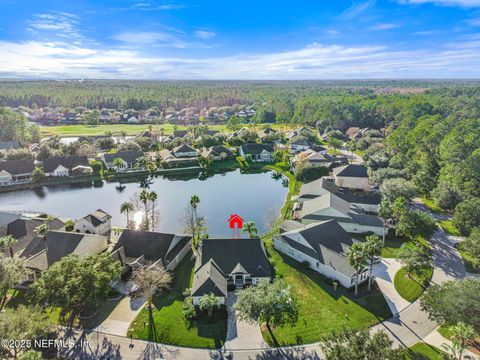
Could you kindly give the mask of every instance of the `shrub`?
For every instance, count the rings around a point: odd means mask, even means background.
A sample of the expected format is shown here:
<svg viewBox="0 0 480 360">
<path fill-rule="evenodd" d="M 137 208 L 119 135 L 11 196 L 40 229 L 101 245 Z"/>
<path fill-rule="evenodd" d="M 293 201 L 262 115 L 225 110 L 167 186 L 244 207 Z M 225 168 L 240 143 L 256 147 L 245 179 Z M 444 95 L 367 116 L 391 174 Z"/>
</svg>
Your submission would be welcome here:
<svg viewBox="0 0 480 360">
<path fill-rule="evenodd" d="M 328 168 L 324 167 L 299 167 L 301 168 L 297 170 L 296 175 L 297 179 L 304 182 L 310 182 L 318 179 L 324 176 L 328 175 Z"/>
<path fill-rule="evenodd" d="M 195 308 L 193 304 L 191 296 L 184 299 L 182 313 L 185 319 L 185 320 L 190 321 L 194 320 L 195 316 L 196 318 L 196 313 Z"/>
<path fill-rule="evenodd" d="M 480 226 L 480 198 L 475 198 L 473 199 L 464 201 L 457 205 L 455 209 L 453 219 L 453 223 L 463 236 L 468 236 L 474 227 Z"/>
</svg>

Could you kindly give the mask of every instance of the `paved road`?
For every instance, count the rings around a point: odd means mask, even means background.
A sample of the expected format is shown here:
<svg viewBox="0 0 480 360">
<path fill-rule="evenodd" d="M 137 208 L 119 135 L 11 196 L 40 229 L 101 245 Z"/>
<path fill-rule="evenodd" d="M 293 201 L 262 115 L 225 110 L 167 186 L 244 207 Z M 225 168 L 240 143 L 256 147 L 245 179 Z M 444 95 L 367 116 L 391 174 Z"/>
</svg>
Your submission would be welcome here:
<svg viewBox="0 0 480 360">
<path fill-rule="evenodd" d="M 185 360 L 220 359 L 250 360 L 297 359 L 295 360 L 321 359 L 318 343 L 302 346 L 277 349 L 240 350 L 228 351 L 181 348 L 151 343 L 139 340 L 132 340 L 122 337 L 92 332 L 75 332 L 68 335 L 68 337 L 77 341 L 78 345 L 61 353 L 70 359 L 180 359 Z M 437 324 L 429 320 L 426 313 L 421 310 L 419 301 L 416 301 L 392 318 L 373 327 L 375 331 L 381 330 L 385 331 L 397 346 L 410 346 L 424 339 L 436 329 Z M 455 248 L 451 244 L 455 241 L 439 229 L 435 233 L 431 240 L 434 262 L 434 272 L 432 280 L 435 284 L 450 280 L 463 278 L 465 274 L 463 263 Z M 93 347 L 80 342 L 87 339 L 93 342 Z"/>
</svg>

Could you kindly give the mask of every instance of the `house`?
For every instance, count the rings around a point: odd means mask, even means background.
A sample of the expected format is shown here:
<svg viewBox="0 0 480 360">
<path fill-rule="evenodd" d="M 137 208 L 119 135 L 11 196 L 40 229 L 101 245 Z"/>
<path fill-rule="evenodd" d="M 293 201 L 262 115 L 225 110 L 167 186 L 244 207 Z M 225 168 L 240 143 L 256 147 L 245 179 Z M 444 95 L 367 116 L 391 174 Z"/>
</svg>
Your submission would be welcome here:
<svg viewBox="0 0 480 360">
<path fill-rule="evenodd" d="M 209 148 L 203 148 L 200 154 L 202 157 L 216 161 L 218 161 L 228 159 L 232 159 L 236 156 L 235 155 L 232 151 L 224 146 L 220 145 L 216 145 L 218 146 L 213 146 Z"/>
<path fill-rule="evenodd" d="M 0 212 L 0 232 L 2 228 L 21 217 L 20 216 L 20 215 L 12 213 L 6 212 Z"/>
<path fill-rule="evenodd" d="M 46 218 L 31 218 L 19 216 L 14 220 L 0 227 L 0 237 L 11 236 L 17 241 L 8 247 L 9 248 L 4 249 L 4 253 L 9 256 L 17 255 L 24 251 L 25 248 L 31 243 L 33 239 L 39 236 L 37 229 L 40 225 L 48 224 L 49 230 L 59 230 L 64 228 L 64 222 L 56 218 L 54 219 L 50 219 L 47 223 Z"/>
<path fill-rule="evenodd" d="M 259 138 L 262 140 L 266 137 L 271 134 L 277 134 L 277 131 L 271 128 L 272 127 L 268 127 L 262 130 L 258 133 Z"/>
<path fill-rule="evenodd" d="M 325 177 L 302 185 L 299 195 L 294 199 L 299 202 L 307 201 L 330 192 L 336 195 L 354 206 L 362 209 L 363 211 L 371 213 L 378 213 L 381 201 L 381 197 L 379 193 L 371 192 L 353 191 L 347 188 L 342 188 L 337 186 L 332 178 Z"/>
<path fill-rule="evenodd" d="M 260 239 L 207 239 L 202 242 L 200 254 L 197 258 L 191 291 L 192 300 L 194 305 L 198 305 L 199 301 L 202 296 L 213 292 L 219 299 L 220 303 L 224 305 L 227 295 L 227 290 L 232 289 L 240 289 L 249 285 L 256 285 L 262 280 L 270 281 L 272 276 L 269 263 L 262 243 Z"/>
<path fill-rule="evenodd" d="M 144 156 L 144 154 L 142 151 L 128 150 L 126 151 L 122 151 L 114 153 L 106 153 L 101 155 L 101 158 L 105 165 L 108 170 L 112 169 L 116 171 L 126 171 L 130 169 L 133 169 L 137 167 L 137 163 L 140 158 Z M 122 166 L 114 165 L 114 161 L 118 157 L 122 162 Z"/>
<path fill-rule="evenodd" d="M 99 209 L 77 220 L 74 225 L 74 231 L 84 233 L 93 234 L 104 235 L 108 234 L 111 230 L 111 215 L 100 209 Z"/>
<path fill-rule="evenodd" d="M 42 272 L 64 257 L 71 254 L 75 254 L 82 258 L 93 255 L 97 255 L 105 251 L 108 247 L 108 240 L 107 236 L 61 231 L 49 231 L 41 242 L 38 242 L 37 252 L 33 251 L 27 259 L 26 266 L 31 272 L 28 276 L 27 284 L 33 282 L 40 277 Z"/>
<path fill-rule="evenodd" d="M 299 204 L 294 213 L 294 218 L 300 220 L 305 224 L 332 219 L 335 219 L 344 230 L 351 233 L 373 233 L 383 237 L 385 230 L 383 220 L 378 216 L 366 214 L 362 209 L 345 201 L 335 194 L 328 192 L 327 193 Z"/>
<path fill-rule="evenodd" d="M 286 136 L 288 140 L 290 140 L 295 137 L 303 134 L 308 133 L 313 134 L 313 132 L 309 129 L 303 126 L 301 127 L 300 127 L 295 130 L 288 132 Z"/>
<path fill-rule="evenodd" d="M 31 181 L 31 175 L 35 167 L 34 160 L 7 160 L 5 161 L 0 161 L 0 186 L 5 185 L 9 185 L 17 183 L 23 183 Z"/>
<path fill-rule="evenodd" d="M 227 138 L 227 140 L 229 140 L 235 137 L 241 136 L 241 135 L 249 132 L 250 131 L 246 128 L 241 128 L 241 129 L 234 132 L 230 134 Z"/>
<path fill-rule="evenodd" d="M 229 222 L 229 227 L 232 229 L 236 228 L 238 229 L 242 229 L 244 220 L 239 215 L 235 214 L 231 214 L 227 222 Z"/>
<path fill-rule="evenodd" d="M 301 138 L 295 140 L 290 143 L 290 148 L 291 152 L 296 152 L 308 150 L 310 147 L 310 143 L 305 140 L 306 139 Z"/>
<path fill-rule="evenodd" d="M 188 138 L 189 136 L 188 130 L 174 130 L 173 133 L 173 138 Z"/>
<path fill-rule="evenodd" d="M 194 157 L 197 155 L 197 151 L 193 148 L 190 146 L 186 144 L 183 144 L 173 149 L 172 151 L 175 157 L 179 158 L 180 157 Z"/>
<path fill-rule="evenodd" d="M 348 258 L 345 255 L 348 248 L 353 245 L 354 241 L 342 227 L 334 220 L 328 220 L 306 225 L 299 224 L 297 228 L 283 233 L 274 238 L 274 248 L 279 251 L 301 263 L 307 264 L 311 268 L 329 279 L 336 281 L 346 288 L 350 288 L 355 285 L 356 270 L 350 265 Z M 360 283 L 368 280 L 369 268 L 365 267 L 359 274 L 359 279 Z M 294 227 L 291 223 L 289 227 Z"/>
<path fill-rule="evenodd" d="M 128 123 L 133 124 L 138 124 L 140 122 L 138 118 L 136 116 L 132 116 L 128 118 L 127 121 Z"/>
<path fill-rule="evenodd" d="M 348 163 L 347 157 L 343 157 L 332 156 L 325 152 L 317 152 L 311 149 L 304 151 L 300 152 L 292 158 L 292 166 L 295 167 L 298 163 L 305 162 L 310 167 L 317 167 L 322 166 L 327 168 L 331 168 L 343 164 Z"/>
<path fill-rule="evenodd" d="M 17 149 L 21 147 L 19 143 L 15 141 L 0 141 L 0 150 L 6 150 Z"/>
<path fill-rule="evenodd" d="M 335 184 L 340 187 L 343 187 L 351 189 L 366 190 L 370 188 L 368 176 L 367 172 L 367 168 L 363 165 L 359 164 L 351 164 L 340 167 L 333 169 L 333 173 L 335 180 Z"/>
<path fill-rule="evenodd" d="M 168 270 L 173 271 L 185 256 L 191 250 L 191 236 L 180 235 L 154 232 L 149 232 L 134 230 L 124 230 L 112 250 L 112 258 L 117 259 L 125 266 L 125 272 L 130 272 L 134 269 L 140 267 L 148 267 L 161 266 Z"/>
<path fill-rule="evenodd" d="M 251 160 L 255 162 L 268 162 L 273 160 L 273 156 L 274 148 L 272 144 L 261 144 L 252 143 L 248 144 L 244 144 L 239 147 L 239 152 L 242 157 L 247 160 Z"/>
<path fill-rule="evenodd" d="M 68 157 L 63 157 L 47 158 L 42 161 L 42 167 L 46 176 L 60 177 L 73 175 L 74 173 L 78 174 L 80 169 L 81 171 L 86 174 L 94 172 L 90 166 L 87 156 L 70 156 Z"/>
</svg>

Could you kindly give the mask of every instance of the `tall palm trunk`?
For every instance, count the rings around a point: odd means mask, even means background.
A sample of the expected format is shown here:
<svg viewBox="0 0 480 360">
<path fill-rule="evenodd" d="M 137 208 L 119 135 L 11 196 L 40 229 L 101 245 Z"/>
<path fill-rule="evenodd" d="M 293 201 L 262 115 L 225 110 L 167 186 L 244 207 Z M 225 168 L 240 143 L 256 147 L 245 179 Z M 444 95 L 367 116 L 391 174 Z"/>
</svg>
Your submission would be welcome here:
<svg viewBox="0 0 480 360">
<path fill-rule="evenodd" d="M 147 201 L 144 202 L 145 212 L 145 226 L 147 231 L 149 231 L 149 225 L 148 212 Z"/>
<path fill-rule="evenodd" d="M 357 270 L 355 277 L 355 290 L 354 295 L 356 296 L 358 295 L 358 291 L 359 275 Z"/>
<path fill-rule="evenodd" d="M 155 215 L 155 203 L 156 202 L 152 201 L 152 217 L 151 221 L 152 231 L 156 230 L 155 229 L 154 221 Z"/>
<path fill-rule="evenodd" d="M 372 280 L 373 264 L 373 257 L 371 257 L 370 260 L 370 268 L 369 273 L 368 288 L 369 293 L 371 290 Z"/>
</svg>

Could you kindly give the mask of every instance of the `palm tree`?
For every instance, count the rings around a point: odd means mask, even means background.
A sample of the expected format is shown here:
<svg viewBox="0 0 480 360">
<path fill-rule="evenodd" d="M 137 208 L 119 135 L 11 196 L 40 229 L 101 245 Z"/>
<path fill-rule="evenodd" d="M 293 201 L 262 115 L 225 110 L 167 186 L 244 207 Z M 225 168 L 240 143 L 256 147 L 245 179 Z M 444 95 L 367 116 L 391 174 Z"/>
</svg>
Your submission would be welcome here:
<svg viewBox="0 0 480 360">
<path fill-rule="evenodd" d="M 149 200 L 149 193 L 147 189 L 142 189 L 139 196 L 140 201 L 144 204 L 145 214 L 145 227 L 148 232 L 149 229 L 148 210 L 147 203 Z"/>
<path fill-rule="evenodd" d="M 198 224 L 198 206 L 200 202 L 200 199 L 198 195 L 192 195 L 190 199 L 190 206 L 192 210 L 193 219 L 192 220 L 193 225 L 191 229 L 192 235 L 192 245 L 195 249 L 198 242 L 198 231 L 199 233 Z"/>
<path fill-rule="evenodd" d="M 248 233 L 249 238 L 253 238 L 256 237 L 258 232 L 254 222 L 252 221 L 250 221 L 245 223 L 242 230 L 242 234 Z"/>
<path fill-rule="evenodd" d="M 130 223 L 129 214 L 135 210 L 134 205 L 132 202 L 128 202 L 126 201 L 122 203 L 120 207 L 120 212 L 123 213 L 121 214 L 126 213 L 127 224 L 127 228 L 130 228 Z"/>
<path fill-rule="evenodd" d="M 460 360 L 463 358 L 463 353 L 468 346 L 468 342 L 474 340 L 476 336 L 476 332 L 472 326 L 459 321 L 458 323 L 451 328 L 452 332 L 452 336 L 451 345 L 446 344 L 442 345 L 443 348 L 451 352 L 452 358 Z"/>
<path fill-rule="evenodd" d="M 161 290 L 167 290 L 171 285 L 173 279 L 172 274 L 160 266 L 149 268 L 141 268 L 135 271 L 132 280 L 134 284 L 138 285 L 140 290 L 146 298 L 148 313 L 149 311 L 149 322 L 152 340 L 156 340 L 155 329 L 153 318 L 153 297 L 156 291 Z"/>
<path fill-rule="evenodd" d="M 219 307 L 219 298 L 212 293 L 210 293 L 202 296 L 199 300 L 199 308 L 203 311 L 207 311 L 209 317 L 213 316 L 213 310 Z"/>
<path fill-rule="evenodd" d="M 0 252 L 2 252 L 7 248 L 14 244 L 16 241 L 16 240 L 12 235 L 8 235 L 4 237 L 1 237 L 0 240 Z M 13 258 L 13 253 L 14 252 L 10 251 L 10 254 Z"/>
<path fill-rule="evenodd" d="M 156 192 L 154 191 L 150 191 L 148 194 L 148 199 L 151 201 L 152 205 L 152 214 L 151 225 L 153 231 L 154 229 L 155 209 L 155 201 L 157 200 L 158 196 Z"/>
<path fill-rule="evenodd" d="M 40 235 L 44 236 L 49 230 L 49 226 L 47 222 L 44 222 L 44 223 L 36 227 L 35 231 Z"/>
<path fill-rule="evenodd" d="M 116 169 L 117 171 L 124 166 L 124 162 L 120 157 L 119 159 L 118 157 L 113 159 L 112 164 Z"/>
<path fill-rule="evenodd" d="M 359 275 L 361 270 L 365 267 L 366 263 L 366 257 L 363 244 L 361 243 L 355 243 L 347 249 L 346 254 L 350 264 L 355 270 L 355 291 L 354 295 L 357 296 L 358 294 Z"/>
<path fill-rule="evenodd" d="M 369 259 L 370 267 L 369 274 L 368 287 L 368 291 L 371 291 L 373 265 L 375 257 L 380 255 L 383 245 L 382 240 L 378 236 L 374 235 L 366 236 L 366 241 L 364 245 L 365 256 Z"/>
</svg>

